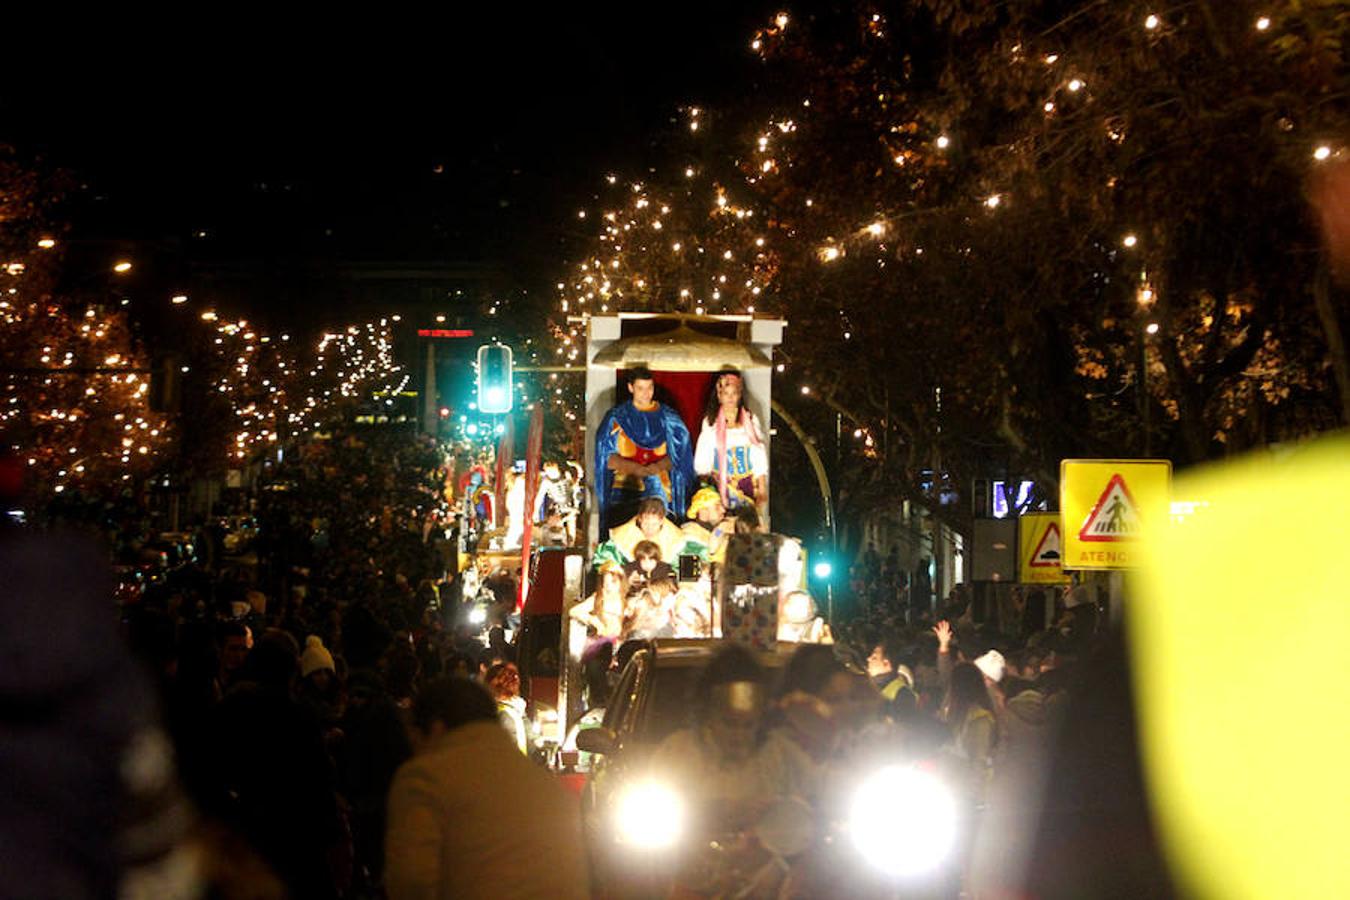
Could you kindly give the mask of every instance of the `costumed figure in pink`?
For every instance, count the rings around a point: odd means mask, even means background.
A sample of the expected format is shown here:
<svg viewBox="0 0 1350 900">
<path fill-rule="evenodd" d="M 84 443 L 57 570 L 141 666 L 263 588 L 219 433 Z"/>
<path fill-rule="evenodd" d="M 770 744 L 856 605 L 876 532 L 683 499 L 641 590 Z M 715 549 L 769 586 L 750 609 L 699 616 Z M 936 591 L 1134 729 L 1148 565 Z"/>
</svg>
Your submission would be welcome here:
<svg viewBox="0 0 1350 900">
<path fill-rule="evenodd" d="M 716 486 L 726 509 L 731 510 L 748 506 L 755 508 L 763 521 L 767 518 L 769 460 L 761 426 L 755 414 L 745 406 L 743 378 L 739 372 L 728 370 L 717 375 L 708 400 L 694 456 L 694 467 L 698 476 Z"/>
</svg>

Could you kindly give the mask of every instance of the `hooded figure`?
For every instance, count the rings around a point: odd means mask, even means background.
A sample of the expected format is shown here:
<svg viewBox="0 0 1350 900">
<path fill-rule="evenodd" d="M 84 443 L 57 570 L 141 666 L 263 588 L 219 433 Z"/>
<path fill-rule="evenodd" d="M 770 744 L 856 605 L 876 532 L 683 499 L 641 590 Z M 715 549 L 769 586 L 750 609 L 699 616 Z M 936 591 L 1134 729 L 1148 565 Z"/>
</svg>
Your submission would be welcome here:
<svg viewBox="0 0 1350 900">
<path fill-rule="evenodd" d="M 106 607 L 113 588 L 111 574 L 96 548 L 73 540 L 0 530 L 0 577 L 4 584 L 5 627 L 0 637 L 0 772 L 5 773 L 0 805 L 0 896 L 87 898 L 133 895 L 153 885 L 159 894 L 196 894 L 194 866 L 175 856 L 193 816 L 177 785 L 171 744 L 158 719 L 153 688 L 117 633 L 117 620 Z"/>
</svg>

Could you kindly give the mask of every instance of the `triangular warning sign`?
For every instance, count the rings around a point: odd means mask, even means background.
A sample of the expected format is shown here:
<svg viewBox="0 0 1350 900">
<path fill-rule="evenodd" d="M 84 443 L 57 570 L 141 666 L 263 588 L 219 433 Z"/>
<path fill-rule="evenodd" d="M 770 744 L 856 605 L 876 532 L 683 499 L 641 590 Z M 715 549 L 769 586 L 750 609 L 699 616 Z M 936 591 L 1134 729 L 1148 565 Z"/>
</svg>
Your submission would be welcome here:
<svg viewBox="0 0 1350 900">
<path fill-rule="evenodd" d="M 1051 521 L 1031 556 L 1029 567 L 1035 567 L 1058 568 L 1062 567 L 1061 537 L 1058 525 Z"/>
<path fill-rule="evenodd" d="M 1141 536 L 1142 524 L 1138 508 L 1122 476 L 1118 473 L 1113 475 L 1093 507 L 1078 535 L 1080 540 L 1090 542 L 1114 542 L 1135 540 Z"/>
</svg>

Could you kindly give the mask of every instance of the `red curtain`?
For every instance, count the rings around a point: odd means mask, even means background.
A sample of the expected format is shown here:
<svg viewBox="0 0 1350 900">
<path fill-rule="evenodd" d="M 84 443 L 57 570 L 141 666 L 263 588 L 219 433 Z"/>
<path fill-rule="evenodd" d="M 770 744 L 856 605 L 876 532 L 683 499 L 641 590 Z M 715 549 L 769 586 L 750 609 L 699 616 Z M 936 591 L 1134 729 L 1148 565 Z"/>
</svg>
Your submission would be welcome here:
<svg viewBox="0 0 1350 900">
<path fill-rule="evenodd" d="M 714 374 L 710 372 L 653 372 L 654 378 L 657 387 L 658 399 L 671 404 L 680 414 L 690 432 L 692 441 L 696 442 L 701 429 L 701 424 L 708 392 L 711 386 Z"/>
</svg>

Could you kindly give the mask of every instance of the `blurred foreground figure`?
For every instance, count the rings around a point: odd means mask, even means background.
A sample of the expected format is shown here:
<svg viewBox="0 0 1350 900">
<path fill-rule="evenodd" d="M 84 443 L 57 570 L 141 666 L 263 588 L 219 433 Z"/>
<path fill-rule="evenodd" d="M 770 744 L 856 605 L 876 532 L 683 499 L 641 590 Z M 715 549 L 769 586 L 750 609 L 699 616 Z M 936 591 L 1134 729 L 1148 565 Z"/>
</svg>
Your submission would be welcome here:
<svg viewBox="0 0 1350 900">
<path fill-rule="evenodd" d="M 184 897 L 198 895 L 199 859 L 184 841 L 193 817 L 176 784 L 171 743 L 159 724 L 153 689 L 121 640 L 111 608 L 112 586 L 107 567 L 96 550 L 80 541 L 0 530 L 0 611 L 6 626 L 0 630 L 0 862 L 0 898 Z"/>
<path fill-rule="evenodd" d="M 1291 448 L 1188 471 L 1174 483 L 1175 495 L 1198 501 L 1190 515 L 1176 516 L 1156 535 L 1148 566 L 1138 572 L 1127 612 L 1145 774 L 1165 847 L 1181 891 L 1194 896 L 1255 897 L 1350 897 L 1350 857 L 1345 850 L 1344 804 L 1350 797 L 1350 773 L 1345 764 L 1350 689 L 1338 651 L 1325 641 L 1350 630 L 1346 593 L 1344 512 L 1350 502 L 1350 437 L 1342 433 Z M 1278 616 L 1271 616 L 1271 597 L 1282 599 Z"/>
<path fill-rule="evenodd" d="M 411 898 L 588 898 L 589 882 L 578 807 L 553 776 L 524 758 L 499 722 L 495 703 L 480 686 L 465 679 L 451 678 L 429 683 L 418 696 L 413 715 L 418 738 L 415 756 L 400 768 L 391 787 L 386 838 L 386 887 L 391 900 Z"/>
</svg>

